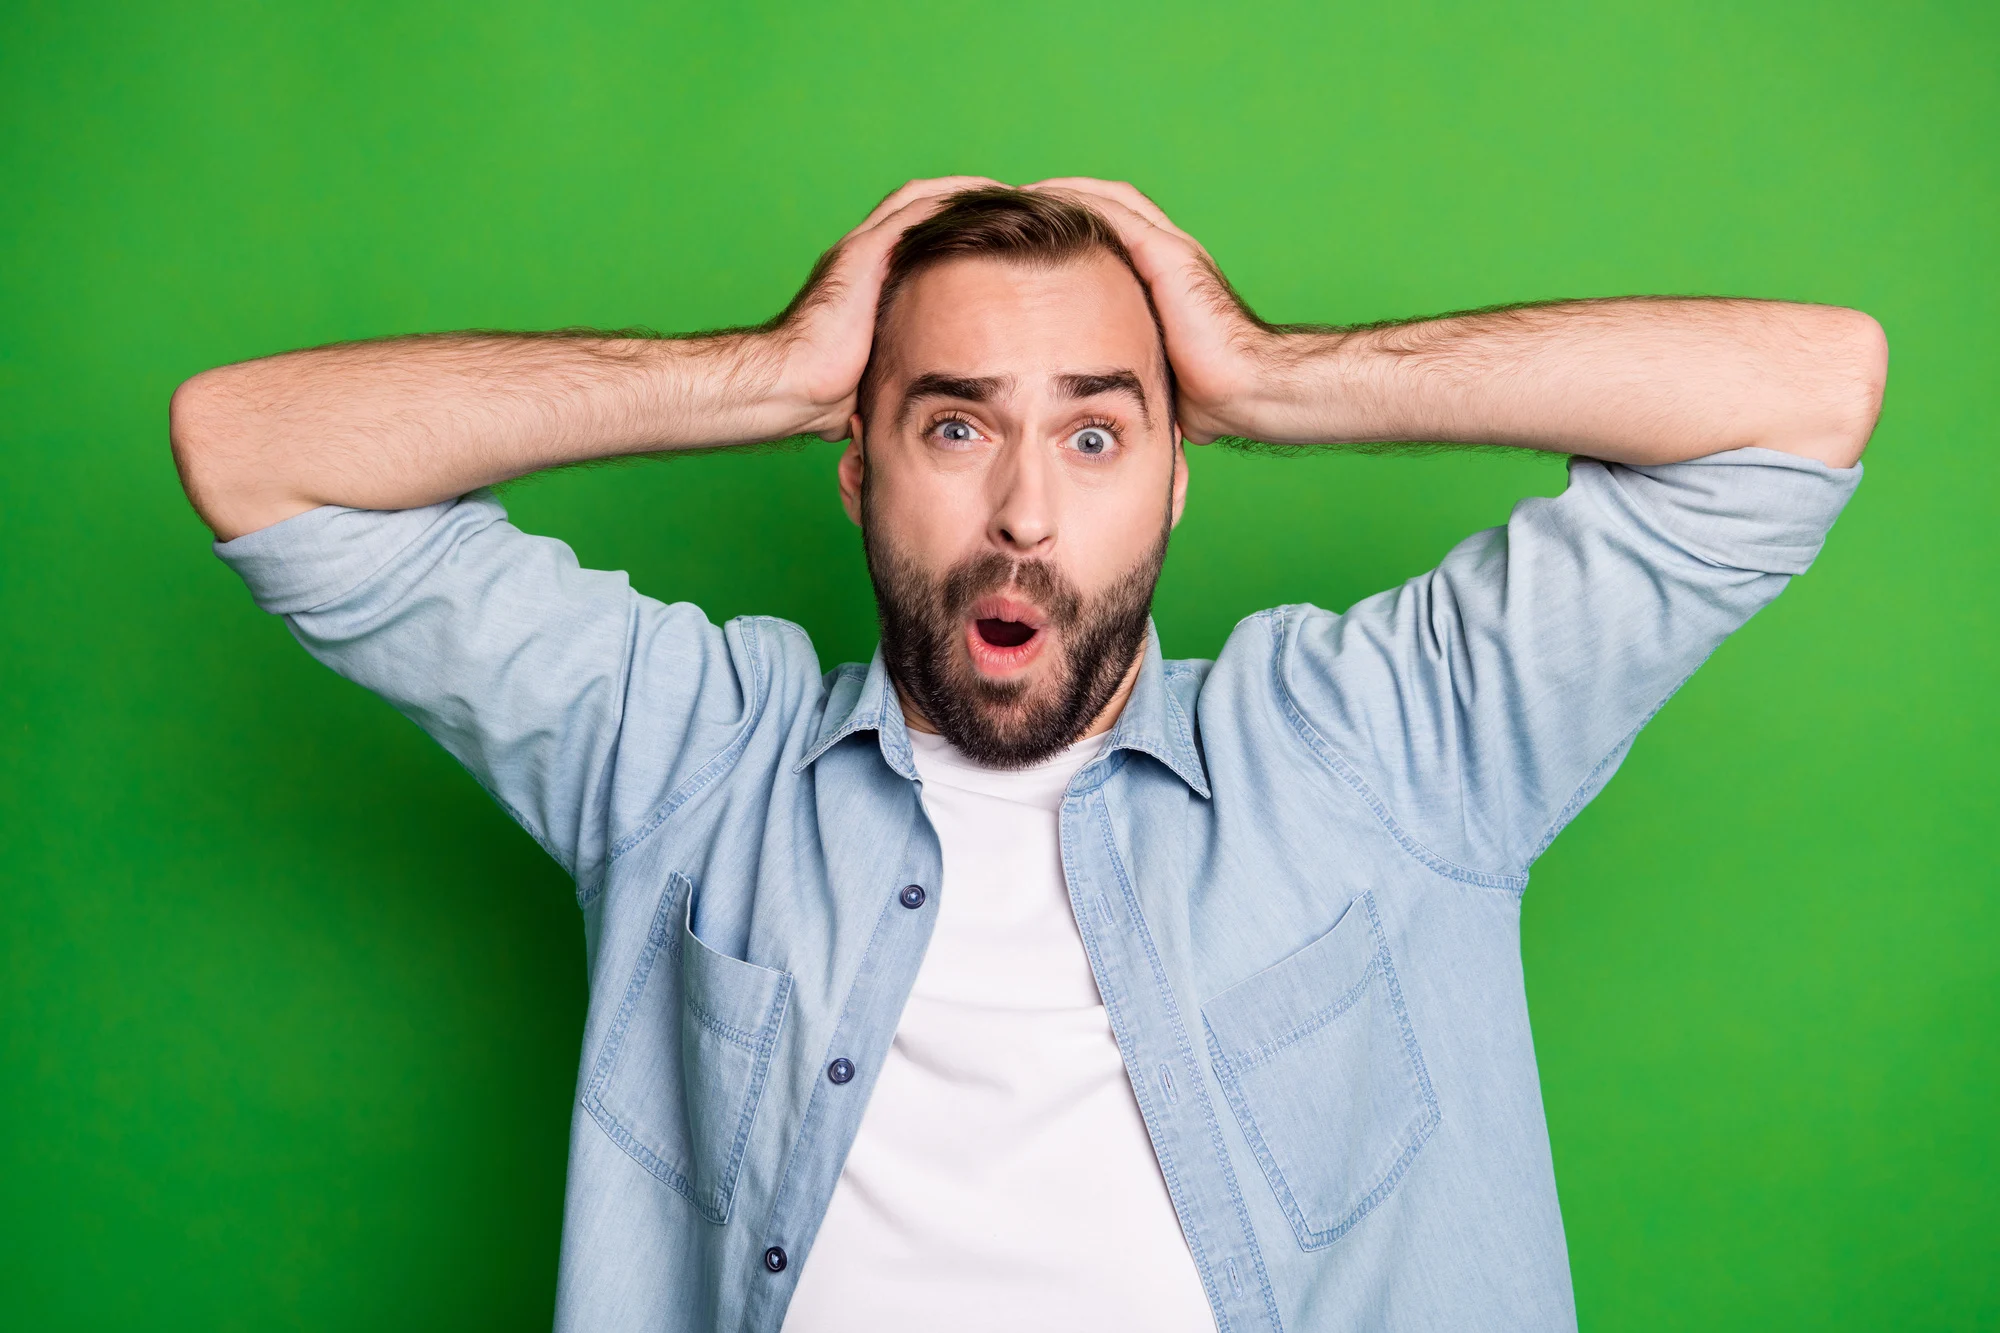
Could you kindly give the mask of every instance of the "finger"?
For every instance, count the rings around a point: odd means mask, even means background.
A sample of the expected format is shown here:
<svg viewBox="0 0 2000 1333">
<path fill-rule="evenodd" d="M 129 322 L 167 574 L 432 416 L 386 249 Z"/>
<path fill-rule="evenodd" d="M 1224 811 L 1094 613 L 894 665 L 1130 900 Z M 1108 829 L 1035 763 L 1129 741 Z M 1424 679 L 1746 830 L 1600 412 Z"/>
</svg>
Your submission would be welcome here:
<svg viewBox="0 0 2000 1333">
<path fill-rule="evenodd" d="M 874 227 L 915 200 L 978 188 L 1000 186 L 1001 182 L 981 176 L 949 176 L 945 177 L 910 180 L 884 198 L 849 235 L 856 234 Z"/>
<path fill-rule="evenodd" d="M 1157 301 L 1172 301 L 1175 292 L 1219 308 L 1232 307 L 1243 316 L 1255 318 L 1203 247 L 1180 230 L 1162 228 L 1115 198 L 1072 190 L 1072 197 L 1079 198 L 1111 224 L 1131 255 L 1133 263 Z"/>
<path fill-rule="evenodd" d="M 1143 196 L 1132 190 L 1123 197 L 1109 193 L 1102 193 L 1073 184 L 1039 184 L 1031 189 L 1065 196 L 1092 209 L 1109 220 L 1131 218 L 1143 223 L 1146 232 L 1159 237 L 1168 237 L 1207 260 L 1209 254 L 1196 239 L 1176 226 Z M 1142 243 L 1140 238 L 1126 233 L 1123 237 L 1129 247 Z M 1088 182 L 1093 185 L 1106 184 L 1102 182 Z M 1150 205 L 1143 209 L 1135 205 Z"/>
<path fill-rule="evenodd" d="M 866 227 L 858 230 L 843 241 L 842 249 L 858 256 L 883 257 L 909 228 L 937 212 L 957 189 L 950 189 L 912 195 L 896 208 Z"/>
<path fill-rule="evenodd" d="M 1090 209 L 1110 224 L 1143 270 L 1168 263 L 1171 251 L 1200 250 L 1190 239 L 1177 232 L 1162 228 L 1118 199 L 1066 186 L 1051 186 L 1047 192 L 1062 194 Z"/>
<path fill-rule="evenodd" d="M 1145 218 L 1155 226 L 1198 245 L 1194 238 L 1176 225 L 1153 200 L 1128 182 L 1108 181 L 1084 177 L 1068 177 L 1038 182 L 1023 188 L 1033 190 L 1049 187 L 1111 199 Z"/>
<path fill-rule="evenodd" d="M 899 207 L 843 238 L 827 276 L 836 284 L 858 283 L 865 292 L 878 289 L 886 274 L 889 255 L 895 244 L 908 229 L 935 213 L 957 189 L 938 182 L 921 182 L 942 186 L 933 192 L 911 192 Z M 948 178 L 954 181 L 978 178 Z"/>
</svg>

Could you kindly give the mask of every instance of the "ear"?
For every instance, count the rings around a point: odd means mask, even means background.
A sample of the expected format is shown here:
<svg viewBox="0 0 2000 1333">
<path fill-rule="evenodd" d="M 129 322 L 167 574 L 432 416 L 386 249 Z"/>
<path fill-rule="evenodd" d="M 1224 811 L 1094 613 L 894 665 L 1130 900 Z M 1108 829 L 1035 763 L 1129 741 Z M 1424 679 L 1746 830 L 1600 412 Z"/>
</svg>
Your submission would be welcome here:
<svg viewBox="0 0 2000 1333">
<path fill-rule="evenodd" d="M 1177 526 L 1184 511 L 1189 474 L 1185 443 L 1175 422 L 1172 432 L 1174 443 L 1173 475 L 1171 489 L 1171 517 L 1170 526 Z"/>
<path fill-rule="evenodd" d="M 839 486 L 843 505 L 851 521 L 859 527 L 862 522 L 861 493 L 866 468 L 863 423 L 858 413 L 850 417 L 850 441 L 838 461 L 837 470 Z"/>
</svg>

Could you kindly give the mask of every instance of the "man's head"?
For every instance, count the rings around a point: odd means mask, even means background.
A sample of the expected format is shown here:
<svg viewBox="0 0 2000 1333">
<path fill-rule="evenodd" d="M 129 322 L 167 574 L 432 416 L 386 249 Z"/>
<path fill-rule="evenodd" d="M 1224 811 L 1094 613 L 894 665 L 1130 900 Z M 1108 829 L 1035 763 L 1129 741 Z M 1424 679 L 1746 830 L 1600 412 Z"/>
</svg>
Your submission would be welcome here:
<svg viewBox="0 0 2000 1333">
<path fill-rule="evenodd" d="M 840 475 L 844 501 L 862 532 L 881 617 L 885 660 L 908 701 L 959 749 L 987 763 L 1018 766 L 1045 757 L 1081 736 L 1135 671 L 1169 531 L 1181 513 L 1187 474 L 1173 416 L 1173 381 L 1157 316 L 1117 234 L 1090 209 L 1054 195 L 990 188 L 957 195 L 901 237 L 890 258 L 871 356 Z"/>
</svg>

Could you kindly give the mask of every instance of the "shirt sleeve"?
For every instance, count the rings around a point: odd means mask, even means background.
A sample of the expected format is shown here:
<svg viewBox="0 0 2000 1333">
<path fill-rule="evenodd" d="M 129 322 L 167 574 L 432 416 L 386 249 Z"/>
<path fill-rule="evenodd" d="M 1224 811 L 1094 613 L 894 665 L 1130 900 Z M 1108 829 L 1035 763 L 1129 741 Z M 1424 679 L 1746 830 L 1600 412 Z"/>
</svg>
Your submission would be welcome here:
<svg viewBox="0 0 2000 1333">
<path fill-rule="evenodd" d="M 1615 771 L 1641 727 L 1720 643 L 1809 566 L 1860 479 L 1861 468 L 1838 469 L 1777 451 L 1748 447 L 1670 466 L 1626 466 L 1575 457 L 1563 495 L 1520 501 L 1506 525 L 1476 534 L 1454 548 L 1437 568 L 1336 615 L 1308 605 L 1280 609 L 1278 675 L 1300 731 L 1417 852 L 1447 870 L 1519 876 Z"/>
<path fill-rule="evenodd" d="M 601 878 L 622 815 L 635 819 L 704 758 L 724 747 L 742 720 L 753 669 L 742 644 L 687 603 L 665 604 L 634 592 L 624 573 L 582 569 L 567 544 L 519 531 L 491 492 L 479 491 L 455 501 L 400 512 L 321 507 L 222 544 L 214 551 L 245 580 L 260 607 L 282 617 L 310 654 L 343 676 L 381 695 L 447 748 L 507 811 L 589 892 Z"/>
</svg>

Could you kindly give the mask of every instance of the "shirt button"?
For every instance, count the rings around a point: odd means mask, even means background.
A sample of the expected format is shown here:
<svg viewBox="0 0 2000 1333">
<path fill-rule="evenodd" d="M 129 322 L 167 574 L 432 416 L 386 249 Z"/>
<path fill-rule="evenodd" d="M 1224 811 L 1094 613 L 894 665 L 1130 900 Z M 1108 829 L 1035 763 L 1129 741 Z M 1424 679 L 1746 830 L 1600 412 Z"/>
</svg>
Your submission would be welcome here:
<svg viewBox="0 0 2000 1333">
<path fill-rule="evenodd" d="M 845 1084 L 851 1080 L 855 1072 L 853 1063 L 844 1057 L 833 1060 L 827 1069 L 827 1075 L 831 1082 L 838 1084 Z"/>
<path fill-rule="evenodd" d="M 787 1254 L 782 1248 L 774 1246 L 767 1249 L 763 1255 L 763 1262 L 768 1271 L 775 1273 L 782 1272 L 787 1266 Z"/>
<path fill-rule="evenodd" d="M 899 901 L 906 909 L 913 909 L 920 908 L 926 900 L 925 890 L 919 885 L 912 884 L 904 887 L 899 894 Z"/>
</svg>

